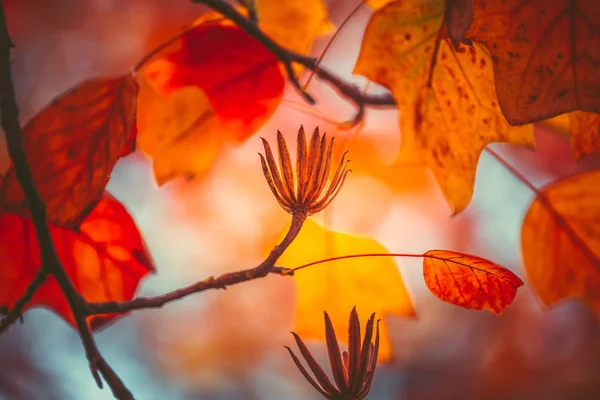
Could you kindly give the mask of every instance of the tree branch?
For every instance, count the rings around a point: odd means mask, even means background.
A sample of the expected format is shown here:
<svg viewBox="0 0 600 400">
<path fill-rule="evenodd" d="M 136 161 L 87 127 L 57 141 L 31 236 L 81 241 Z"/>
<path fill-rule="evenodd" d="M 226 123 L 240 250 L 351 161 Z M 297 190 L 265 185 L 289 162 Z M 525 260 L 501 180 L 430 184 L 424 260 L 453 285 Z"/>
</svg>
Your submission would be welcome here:
<svg viewBox="0 0 600 400">
<path fill-rule="evenodd" d="M 395 106 L 396 103 L 393 97 L 388 93 L 380 95 L 370 95 L 365 93 L 356 85 L 347 82 L 328 70 L 317 64 L 317 59 L 294 52 L 281 46 L 267 35 L 252 21 L 241 14 L 232 6 L 222 0 L 192 0 L 193 2 L 203 4 L 218 12 L 232 21 L 242 29 L 261 43 L 279 59 L 284 65 L 292 83 L 310 103 L 314 103 L 312 97 L 303 91 L 298 81 L 293 72 L 292 64 L 296 63 L 314 71 L 319 78 L 327 82 L 342 96 L 348 99 L 357 105 L 359 112 L 367 105 L 380 106 Z"/>
<path fill-rule="evenodd" d="M 154 308 L 160 308 L 166 304 L 183 298 L 196 293 L 211 289 L 225 289 L 229 286 L 263 277 L 270 273 L 276 273 L 282 275 L 290 275 L 289 269 L 274 266 L 276 262 L 298 234 L 306 218 L 306 215 L 294 215 L 292 221 L 290 228 L 281 243 L 274 248 L 266 259 L 260 264 L 254 268 L 224 274 L 216 278 L 210 277 L 202 281 L 197 282 L 189 286 L 160 295 L 152 297 L 140 297 L 130 301 L 116 302 L 108 302 L 86 303 L 87 315 L 114 313 L 126 313 L 134 310 Z"/>
<path fill-rule="evenodd" d="M 4 318 L 0 322 L 0 335 L 4 332 L 21 316 L 23 307 L 29 302 L 37 290 L 46 280 L 48 274 L 46 270 L 40 268 L 40 269 L 28 286 L 24 294 L 15 303 L 12 308 Z"/>
<path fill-rule="evenodd" d="M 90 330 L 84 311 L 84 301 L 73 286 L 58 257 L 52 240 L 46 218 L 46 207 L 37 189 L 26 155 L 21 127 L 19 121 L 17 107 L 12 79 L 10 59 L 10 49 L 14 47 L 8 31 L 4 11 L 3 2 L 0 1 L 0 97 L 1 125 L 5 133 L 8 151 L 14 166 L 16 175 L 25 195 L 31 214 L 39 243 L 43 270 L 55 277 L 68 302 L 77 324 L 81 340 L 84 346 L 91 370 L 99 386 L 102 387 L 99 371 L 107 382 L 116 398 L 121 399 L 133 399 L 131 394 L 100 354 Z"/>
</svg>

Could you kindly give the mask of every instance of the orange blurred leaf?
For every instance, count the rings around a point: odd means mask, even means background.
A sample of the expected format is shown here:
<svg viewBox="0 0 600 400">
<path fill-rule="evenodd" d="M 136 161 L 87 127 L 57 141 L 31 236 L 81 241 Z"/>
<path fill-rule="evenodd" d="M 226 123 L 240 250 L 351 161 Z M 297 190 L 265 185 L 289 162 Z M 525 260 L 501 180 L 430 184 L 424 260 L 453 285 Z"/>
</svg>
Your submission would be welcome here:
<svg viewBox="0 0 600 400">
<path fill-rule="evenodd" d="M 596 113 L 580 111 L 575 111 L 561 115 L 538 122 L 543 126 L 548 127 L 566 136 L 570 136 L 571 146 L 576 159 L 580 159 L 586 155 L 600 151 L 600 114 Z"/>
<path fill-rule="evenodd" d="M 47 207 L 48 220 L 55 225 L 76 228 L 101 198 L 115 163 L 135 147 L 131 145 L 135 122 L 135 110 L 138 87 L 133 77 L 128 75 L 115 78 L 94 78 L 80 84 L 56 98 L 23 128 L 24 146 L 38 190 Z M 6 173 L 1 196 L 3 210 L 28 218 L 29 211 L 25 197 L 12 167 Z"/>
<path fill-rule="evenodd" d="M 154 174 L 158 184 L 162 185 L 170 180 L 179 176 L 190 178 L 200 178 L 209 170 L 222 144 L 221 134 L 224 129 L 219 120 L 206 95 L 199 89 L 195 87 L 189 87 L 183 88 L 169 95 L 161 95 L 148 85 L 144 79 L 140 79 L 140 93 L 138 97 L 138 113 L 137 117 L 138 135 L 137 144 L 139 148 L 153 159 Z"/>
<path fill-rule="evenodd" d="M 502 314 L 515 298 L 518 288 L 523 285 L 523 281 L 508 269 L 490 261 L 477 256 L 444 250 L 430 250 L 424 254 L 423 272 L 426 285 L 434 295 L 442 300 L 468 309 L 481 310 L 488 310 L 496 314 Z"/>
<path fill-rule="evenodd" d="M 485 44 L 492 54 L 498 99 L 505 117 L 512 124 L 524 124 L 578 109 L 600 113 L 600 3 L 596 0 L 474 0 L 474 21 L 466 35 Z"/>
<path fill-rule="evenodd" d="M 558 180 L 543 188 L 532 203 L 523 222 L 521 240 L 523 258 L 528 280 L 544 304 L 552 305 L 569 298 L 580 298 L 600 316 L 600 170 L 594 170 Z"/>
<path fill-rule="evenodd" d="M 382 257 L 380 258 L 348 259 L 311 267 L 298 271 L 294 276 L 298 289 L 295 332 L 306 339 L 325 340 L 321 319 L 322 311 L 327 310 L 334 324 L 341 331 L 348 331 L 348 310 L 356 306 L 360 313 L 360 318 L 366 320 L 373 311 L 380 315 L 415 316 L 412 303 L 397 266 L 393 258 Z M 326 230 L 308 218 L 297 237 L 276 264 L 287 267 L 292 267 L 318 260 L 347 254 L 366 253 L 389 253 L 384 247 L 374 240 Z M 384 318 L 382 325 L 381 345 L 379 355 L 379 360 L 389 360 L 393 354 L 387 330 L 387 324 Z"/>
<path fill-rule="evenodd" d="M 430 167 L 455 214 L 464 209 L 471 200 L 479 156 L 484 147 L 491 142 L 507 142 L 533 146 L 533 127 L 512 127 L 506 122 L 497 103 L 490 55 L 484 47 L 478 44 L 471 47 L 463 46 L 459 51 L 455 50 L 449 38 L 440 37 L 439 32 L 445 13 L 444 0 L 440 0 L 424 3 L 418 0 L 389 3 L 374 13 L 368 25 L 354 72 L 362 75 L 390 89 L 400 110 L 401 147 L 396 164 L 403 166 Z M 432 61 L 437 44 L 439 45 L 435 67 L 431 73 Z M 427 85 L 431 77 L 431 86 Z"/>
<path fill-rule="evenodd" d="M 180 49 L 167 56 L 152 63 L 144 68 L 144 73 L 150 83 L 160 94 L 169 95 L 186 86 L 194 86 L 202 89 L 207 96 L 216 114 L 227 128 L 222 134 L 234 143 L 241 143 L 262 126 L 280 104 L 285 81 L 277 58 L 260 43 L 238 27 L 209 24 L 202 24 L 182 36 Z"/>
<path fill-rule="evenodd" d="M 59 257 L 74 286 L 86 300 L 95 302 L 131 300 L 141 279 L 149 273 L 154 272 L 154 267 L 144 243 L 133 220 L 123 206 L 107 192 L 82 222 L 77 232 L 69 229 L 51 226 L 50 232 Z M 24 293 L 28 285 L 40 268 L 40 253 L 33 222 L 5 212 L 0 212 L 0 256 L 3 264 L 0 270 L 0 304 L 10 308 Z M 61 289 L 53 277 L 48 277 L 24 309 L 36 306 L 45 306 L 56 312 L 74 326 L 75 321 Z M 88 318 L 92 328 L 98 328 L 117 315 L 99 315 Z"/>
<path fill-rule="evenodd" d="M 600 151 L 600 114 L 581 111 L 577 111 L 569 113 L 569 121 L 571 137 L 571 144 L 575 157 L 579 159 L 585 155 Z"/>
</svg>

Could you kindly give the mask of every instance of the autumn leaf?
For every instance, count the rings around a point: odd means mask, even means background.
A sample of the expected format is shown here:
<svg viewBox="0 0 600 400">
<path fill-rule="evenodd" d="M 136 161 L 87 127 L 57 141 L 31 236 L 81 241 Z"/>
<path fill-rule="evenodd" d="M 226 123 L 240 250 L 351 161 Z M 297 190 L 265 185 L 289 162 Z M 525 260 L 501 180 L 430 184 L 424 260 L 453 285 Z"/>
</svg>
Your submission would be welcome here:
<svg viewBox="0 0 600 400">
<path fill-rule="evenodd" d="M 290 50 L 303 54 L 309 54 L 316 39 L 332 31 L 332 27 L 328 19 L 327 8 L 322 0 L 287 0 L 283 2 L 279 0 L 256 0 L 257 11 L 259 15 L 259 27 L 269 36 L 281 45 Z"/>
<path fill-rule="evenodd" d="M 442 300 L 468 309 L 481 310 L 488 310 L 496 314 L 502 314 L 507 307 L 513 302 L 518 288 L 524 284 L 516 275 L 506 268 L 485 259 L 472 255 L 442 250 L 430 250 L 424 254 L 423 272 L 426 285 L 434 295 Z"/>
<path fill-rule="evenodd" d="M 461 41 L 463 42 L 465 34 L 472 22 L 474 13 L 473 6 L 473 0 L 446 0 L 446 20 L 445 22 L 447 33 L 456 49 L 459 49 Z"/>
<path fill-rule="evenodd" d="M 141 78 L 137 117 L 138 131 L 138 147 L 153 159 L 154 174 L 158 184 L 161 185 L 176 177 L 198 178 L 203 176 L 210 168 L 221 146 L 222 141 L 221 134 L 223 128 L 208 98 L 200 89 L 193 87 L 187 87 L 179 90 L 169 95 L 161 95 L 148 85 L 145 80 Z"/>
<path fill-rule="evenodd" d="M 80 294 L 88 301 L 97 302 L 131 300 L 141 279 L 155 270 L 147 250 L 134 222 L 124 207 L 107 192 L 103 197 L 82 222 L 78 232 L 66 228 L 50 227 L 51 235 L 59 257 L 71 281 Z M 22 296 L 28 285 L 40 268 L 40 253 L 33 222 L 3 211 L 0 214 L 0 257 L 3 263 L 0 273 L 0 304 L 9 308 Z M 67 300 L 57 282 L 51 275 L 35 294 L 25 309 L 37 306 L 48 307 L 60 315 L 71 324 L 76 325 Z M 89 322 L 92 328 L 98 328 L 116 316 L 114 315 L 99 315 L 90 317 Z"/>
<path fill-rule="evenodd" d="M 238 27 L 203 24 L 183 35 L 180 49 L 167 56 L 152 63 L 143 69 L 144 74 L 151 86 L 163 95 L 170 95 L 184 87 L 194 86 L 202 89 L 207 96 L 213 109 L 225 128 L 222 135 L 234 143 L 242 143 L 265 123 L 280 103 L 285 82 L 278 60 L 267 48 Z"/>
<path fill-rule="evenodd" d="M 524 124 L 578 109 L 593 112 L 600 112 L 600 5 L 597 0 L 474 0 L 474 21 L 466 35 L 486 45 L 492 55 L 498 100 L 509 123 L 516 125 Z"/>
<path fill-rule="evenodd" d="M 547 127 L 564 134 L 567 135 L 569 134 L 569 129 L 570 123 L 569 125 L 570 112 L 565 114 L 561 114 L 555 117 L 538 121 L 535 123 L 542 126 Z"/>
<path fill-rule="evenodd" d="M 55 225 L 76 228 L 101 198 L 113 168 L 118 159 L 134 149 L 131 145 L 131 135 L 135 135 L 134 127 L 135 109 L 138 87 L 131 75 L 114 78 L 95 78 L 82 83 L 59 96 L 23 127 L 24 146 L 36 185 L 47 208 L 48 220 Z M 1 202 L 4 210 L 28 218 L 29 211 L 25 197 L 12 167 L 6 172 L 1 195 Z"/>
<path fill-rule="evenodd" d="M 600 151 L 600 114 L 580 111 L 577 111 L 569 113 L 569 121 L 571 137 L 571 145 L 576 158 L 579 159 L 586 155 Z"/>
<path fill-rule="evenodd" d="M 299 270 L 294 276 L 298 289 L 295 333 L 306 339 L 325 340 L 321 318 L 322 310 L 327 310 L 334 324 L 341 331 L 348 331 L 348 311 L 356 305 L 360 318 L 366 320 L 372 312 L 383 315 L 415 316 L 412 303 L 397 266 L 393 258 L 376 258 L 352 259 L 332 262 Z M 290 268 L 314 261 L 336 256 L 360 253 L 389 253 L 384 247 L 374 240 L 326 230 L 308 218 L 297 237 L 276 264 Z M 392 353 L 386 322 L 382 320 L 382 333 L 379 360 L 390 360 Z"/>
<path fill-rule="evenodd" d="M 550 306 L 569 298 L 579 298 L 600 316 L 600 187 L 600 170 L 594 170 L 558 180 L 543 188 L 532 203 L 523 222 L 521 237 L 522 251 L 526 274 L 531 285 L 537 293 L 543 303 Z"/>
<path fill-rule="evenodd" d="M 492 142 L 507 142 L 533 146 L 533 127 L 510 127 L 504 118 L 497 103 L 490 56 L 484 47 L 476 43 L 472 47 L 464 46 L 459 52 L 454 49 L 448 38 L 440 38 L 435 68 L 431 74 L 431 88 L 428 84 L 436 42 L 445 12 L 443 0 L 424 3 L 419 0 L 391 2 L 374 13 L 368 25 L 354 72 L 390 89 L 400 110 L 401 146 L 396 165 L 429 167 L 433 172 L 447 200 L 455 213 L 462 211 L 471 200 L 479 155 L 486 145 Z"/>
<path fill-rule="evenodd" d="M 600 151 L 600 114 L 581 111 L 575 111 L 568 113 L 559 115 L 555 117 L 537 122 L 542 126 L 547 127 L 565 136 L 570 137 L 571 146 L 573 150 L 574 155 L 578 160 L 589 154 Z"/>
</svg>

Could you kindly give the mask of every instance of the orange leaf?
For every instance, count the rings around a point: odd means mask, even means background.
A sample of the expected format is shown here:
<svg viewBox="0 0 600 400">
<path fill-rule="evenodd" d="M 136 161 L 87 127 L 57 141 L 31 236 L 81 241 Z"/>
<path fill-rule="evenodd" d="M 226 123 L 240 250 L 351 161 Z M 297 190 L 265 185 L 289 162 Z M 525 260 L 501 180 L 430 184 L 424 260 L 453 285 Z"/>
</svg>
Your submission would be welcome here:
<svg viewBox="0 0 600 400">
<path fill-rule="evenodd" d="M 74 286 L 87 301 L 119 301 L 130 300 L 133 296 L 140 280 L 155 269 L 147 250 L 134 222 L 124 207 L 106 192 L 103 197 L 81 224 L 78 232 L 61 227 L 50 227 L 51 235 L 59 257 Z M 0 257 L 3 263 L 0 269 L 0 304 L 10 308 L 23 294 L 40 267 L 40 253 L 33 223 L 18 216 L 0 211 Z M 37 306 L 48 307 L 60 315 L 71 324 L 75 325 L 74 319 L 66 299 L 54 278 L 50 276 L 47 281 L 40 287 L 25 309 Z M 92 328 L 98 328 L 116 316 L 114 315 L 91 316 L 89 322 Z"/>
<path fill-rule="evenodd" d="M 208 97 L 217 115 L 229 129 L 223 131 L 226 137 L 236 143 L 241 143 L 262 126 L 278 106 L 282 98 L 285 81 L 277 58 L 258 41 L 239 28 L 232 26 L 225 26 L 210 24 L 203 24 L 184 34 L 181 40 L 181 49 L 148 65 L 144 70 L 150 84 L 161 94 L 168 95 L 183 87 L 194 86 L 201 88 Z"/>
<path fill-rule="evenodd" d="M 474 21 L 466 35 L 486 45 L 492 55 L 498 100 L 507 119 L 512 124 L 524 124 L 578 109 L 594 112 L 600 112 L 600 11 L 600 2 L 595 0 L 474 0 Z"/>
<path fill-rule="evenodd" d="M 521 241 L 523 257 L 526 273 L 529 281 L 544 304 L 552 305 L 569 298 L 580 298 L 600 317 L 600 184 L 600 170 L 594 170 L 558 180 L 543 188 L 531 205 L 525 217 L 522 228 Z"/>
<path fill-rule="evenodd" d="M 337 329 L 348 331 L 348 310 L 356 306 L 362 320 L 367 320 L 371 313 L 376 312 L 378 316 L 388 315 L 415 316 L 412 303 L 394 259 L 390 257 L 375 258 L 347 259 L 310 267 L 298 271 L 293 277 L 298 286 L 298 295 L 296 311 L 296 326 L 293 330 L 304 339 L 326 340 L 321 318 L 323 309 L 327 311 Z M 386 248 L 374 240 L 326 230 L 310 219 L 305 222 L 299 235 L 276 264 L 287 267 L 293 267 L 314 261 L 342 255 L 361 253 L 389 253 Z M 382 325 L 381 347 L 379 353 L 379 360 L 389 360 L 393 354 L 387 330 L 387 324 L 384 318 Z"/>
<path fill-rule="evenodd" d="M 426 285 L 434 295 L 444 301 L 469 309 L 481 310 L 485 309 L 500 315 L 511 304 L 515 297 L 518 288 L 524 284 L 515 274 L 506 268 L 485 259 L 472 255 L 442 250 L 431 250 L 424 254 L 423 271 Z"/>
<path fill-rule="evenodd" d="M 431 1 L 424 3 L 420 0 L 391 2 L 375 12 L 368 25 L 354 72 L 362 75 L 390 89 L 400 110 L 401 146 L 397 161 L 397 165 L 427 167 L 431 169 L 448 202 L 456 214 L 464 209 L 472 198 L 476 169 L 481 152 L 487 144 L 494 142 L 507 142 L 533 146 L 533 127 L 512 127 L 506 122 L 497 103 L 490 55 L 483 46 L 476 44 L 472 47 L 464 46 L 457 52 L 448 38 L 438 37 L 445 13 L 444 0 Z M 435 67 L 432 72 L 432 59 L 439 44 Z"/>
<path fill-rule="evenodd" d="M 569 113 L 569 122 L 571 137 L 571 145 L 576 158 L 580 158 L 588 154 L 600 151 L 600 114 L 580 111 L 577 111 Z"/>
<path fill-rule="evenodd" d="M 600 151 L 600 114 L 581 111 L 574 111 L 569 113 L 559 115 L 550 119 L 539 121 L 541 125 L 548 127 L 566 136 L 570 136 L 571 146 L 576 159 L 580 159 L 589 154 Z"/>
<path fill-rule="evenodd" d="M 172 179 L 181 176 L 188 178 L 200 178 L 210 169 L 222 144 L 221 134 L 225 129 L 217 117 L 206 95 L 199 89 L 195 87 L 186 87 L 166 96 L 158 93 L 147 84 L 145 80 L 140 79 L 140 93 L 138 97 L 138 112 L 137 121 L 139 133 L 137 141 L 138 147 L 152 158 L 154 172 L 158 185 L 162 185 Z"/>
<path fill-rule="evenodd" d="M 115 163 L 129 150 L 133 149 L 131 142 L 134 124 L 136 99 L 138 87 L 131 75 L 114 78 L 95 78 L 82 83 L 59 96 L 29 122 L 23 129 L 25 151 L 38 189 L 47 207 L 48 220 L 55 225 L 76 228 L 101 198 Z M 27 203 L 12 166 L 6 173 L 1 194 L 1 202 L 4 210 L 28 218 L 29 214 Z"/>
</svg>

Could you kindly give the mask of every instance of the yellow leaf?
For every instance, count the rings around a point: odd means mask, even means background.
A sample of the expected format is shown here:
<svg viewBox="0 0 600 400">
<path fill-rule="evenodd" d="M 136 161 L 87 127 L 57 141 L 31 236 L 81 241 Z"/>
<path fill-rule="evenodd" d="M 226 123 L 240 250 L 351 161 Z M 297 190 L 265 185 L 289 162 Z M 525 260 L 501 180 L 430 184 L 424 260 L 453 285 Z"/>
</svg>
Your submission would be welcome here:
<svg viewBox="0 0 600 400">
<path fill-rule="evenodd" d="M 259 17 L 259 27 L 268 35 L 277 42 L 288 49 L 304 54 L 310 53 L 314 42 L 317 38 L 330 32 L 332 28 L 327 15 L 327 9 L 322 0 L 256 0 L 257 10 Z"/>
<path fill-rule="evenodd" d="M 374 10 L 380 9 L 381 8 L 387 4 L 395 0 L 368 0 L 367 3 L 371 9 L 372 8 Z"/>
<path fill-rule="evenodd" d="M 195 87 L 185 87 L 169 95 L 162 95 L 152 89 L 144 79 L 140 79 L 140 91 L 138 97 L 137 121 L 138 127 L 137 145 L 153 159 L 154 173 L 158 184 L 162 185 L 174 177 L 181 176 L 198 178 L 207 172 L 212 164 L 221 145 L 220 133 L 222 128 L 206 95 L 199 89 Z"/>
<path fill-rule="evenodd" d="M 552 305 L 569 298 L 580 298 L 600 316 L 600 170 L 595 170 L 559 180 L 544 188 L 530 206 L 523 223 L 521 241 L 524 264 L 529 282 L 546 305 Z"/>
<path fill-rule="evenodd" d="M 379 319 L 388 314 L 403 316 L 415 316 L 411 300 L 393 258 L 378 257 L 373 258 L 347 259 L 310 267 L 297 271 L 294 277 L 298 287 L 298 293 L 295 332 L 304 339 L 326 340 L 322 322 L 322 311 L 327 310 L 338 332 L 348 331 L 348 314 L 356 304 L 360 319 L 366 321 L 372 312 L 376 312 Z M 326 230 L 310 219 L 306 222 L 298 236 L 276 264 L 291 268 L 310 262 L 336 256 L 363 253 L 388 253 L 387 249 L 374 240 Z M 379 360 L 389 360 L 392 355 L 390 342 L 386 327 L 386 321 L 382 319 L 382 331 Z"/>
<path fill-rule="evenodd" d="M 404 166 L 419 166 L 431 168 L 447 200 L 456 214 L 464 209 L 471 200 L 477 164 L 481 152 L 490 142 L 507 142 L 533 146 L 533 126 L 512 127 L 507 123 L 497 103 L 491 59 L 488 51 L 479 44 L 456 51 L 448 38 L 441 38 L 430 88 L 428 83 L 436 41 L 445 13 L 443 0 L 424 3 L 420 0 L 391 2 L 374 13 L 368 25 L 354 72 L 390 89 L 400 109 L 401 147 L 396 164 Z"/>
</svg>

